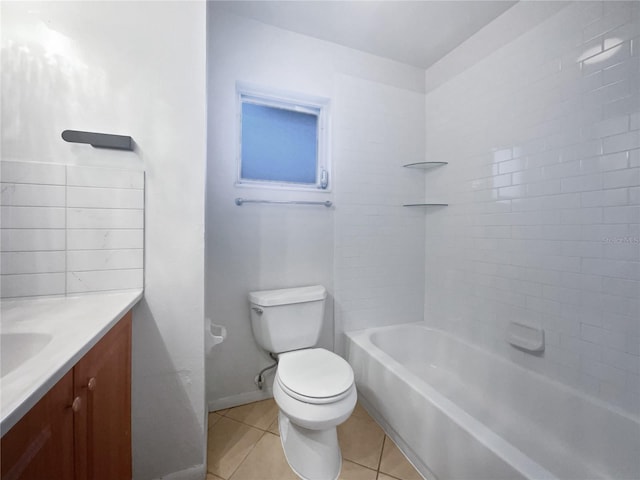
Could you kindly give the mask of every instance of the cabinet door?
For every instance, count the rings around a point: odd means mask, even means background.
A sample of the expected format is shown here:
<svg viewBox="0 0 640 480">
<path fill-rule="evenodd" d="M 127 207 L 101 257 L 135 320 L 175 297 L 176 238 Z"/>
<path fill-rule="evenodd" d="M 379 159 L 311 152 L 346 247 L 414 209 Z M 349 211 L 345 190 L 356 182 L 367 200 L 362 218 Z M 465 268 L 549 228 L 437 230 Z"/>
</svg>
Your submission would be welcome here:
<svg viewBox="0 0 640 480">
<path fill-rule="evenodd" d="M 78 362 L 74 369 L 74 385 L 75 395 L 81 397 L 83 408 L 76 414 L 75 431 L 76 480 L 131 480 L 131 313 L 128 313 Z"/>
<path fill-rule="evenodd" d="M 73 401 L 73 373 L 69 372 L 15 425 L 0 440 L 1 462 L 1 480 L 41 480 L 46 479 L 73 480 L 74 476 L 73 430 L 74 416 L 71 406 Z"/>
</svg>

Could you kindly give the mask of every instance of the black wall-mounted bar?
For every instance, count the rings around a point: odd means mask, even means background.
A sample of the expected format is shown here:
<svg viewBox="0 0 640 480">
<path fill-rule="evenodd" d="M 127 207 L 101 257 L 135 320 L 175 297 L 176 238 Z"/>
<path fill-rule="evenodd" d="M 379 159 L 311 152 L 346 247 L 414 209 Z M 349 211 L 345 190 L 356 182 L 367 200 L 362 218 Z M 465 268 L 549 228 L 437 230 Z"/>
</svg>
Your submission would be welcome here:
<svg viewBox="0 0 640 480">
<path fill-rule="evenodd" d="M 133 151 L 133 141 L 131 136 L 116 135 L 110 134 L 88 132 L 72 130 L 66 130 L 62 132 L 62 140 L 73 143 L 84 143 L 89 144 L 96 148 L 106 148 Z"/>
</svg>

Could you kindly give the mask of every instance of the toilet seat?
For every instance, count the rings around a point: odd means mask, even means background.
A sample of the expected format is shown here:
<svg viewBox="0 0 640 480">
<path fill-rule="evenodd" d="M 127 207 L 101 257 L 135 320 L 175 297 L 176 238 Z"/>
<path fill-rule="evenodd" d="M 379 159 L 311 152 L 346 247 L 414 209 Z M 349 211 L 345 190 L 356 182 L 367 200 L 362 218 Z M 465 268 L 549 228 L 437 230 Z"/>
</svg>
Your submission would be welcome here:
<svg viewBox="0 0 640 480">
<path fill-rule="evenodd" d="M 292 397 L 305 403 L 318 404 L 323 404 L 336 402 L 348 396 L 352 389 L 354 382 L 354 376 L 350 365 L 341 357 L 330 351 L 320 348 L 300 350 L 284 353 L 279 356 L 278 368 L 276 374 L 276 380 L 283 391 Z"/>
</svg>

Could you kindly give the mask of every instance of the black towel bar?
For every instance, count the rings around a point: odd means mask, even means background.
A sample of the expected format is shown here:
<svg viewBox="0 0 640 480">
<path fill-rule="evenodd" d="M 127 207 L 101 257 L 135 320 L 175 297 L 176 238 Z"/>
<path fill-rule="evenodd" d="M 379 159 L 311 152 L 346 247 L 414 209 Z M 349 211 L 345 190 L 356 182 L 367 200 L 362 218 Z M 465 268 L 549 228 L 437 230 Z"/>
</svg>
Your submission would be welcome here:
<svg viewBox="0 0 640 480">
<path fill-rule="evenodd" d="M 128 136 L 109 134 L 88 132 L 72 130 L 66 130 L 61 133 L 64 141 L 75 143 L 84 143 L 89 144 L 96 148 L 106 148 L 133 151 L 133 141 L 131 136 Z"/>
</svg>

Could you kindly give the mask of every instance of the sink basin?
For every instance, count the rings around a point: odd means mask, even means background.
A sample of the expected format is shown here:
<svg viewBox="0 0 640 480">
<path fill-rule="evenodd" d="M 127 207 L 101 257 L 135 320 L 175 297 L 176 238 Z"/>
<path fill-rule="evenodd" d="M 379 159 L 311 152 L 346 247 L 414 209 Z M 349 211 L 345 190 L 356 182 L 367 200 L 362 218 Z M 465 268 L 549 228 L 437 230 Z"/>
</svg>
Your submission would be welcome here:
<svg viewBox="0 0 640 480">
<path fill-rule="evenodd" d="M 0 336 L 0 377 L 4 377 L 41 351 L 52 339 L 52 335 L 37 333 L 2 333 Z"/>
</svg>

